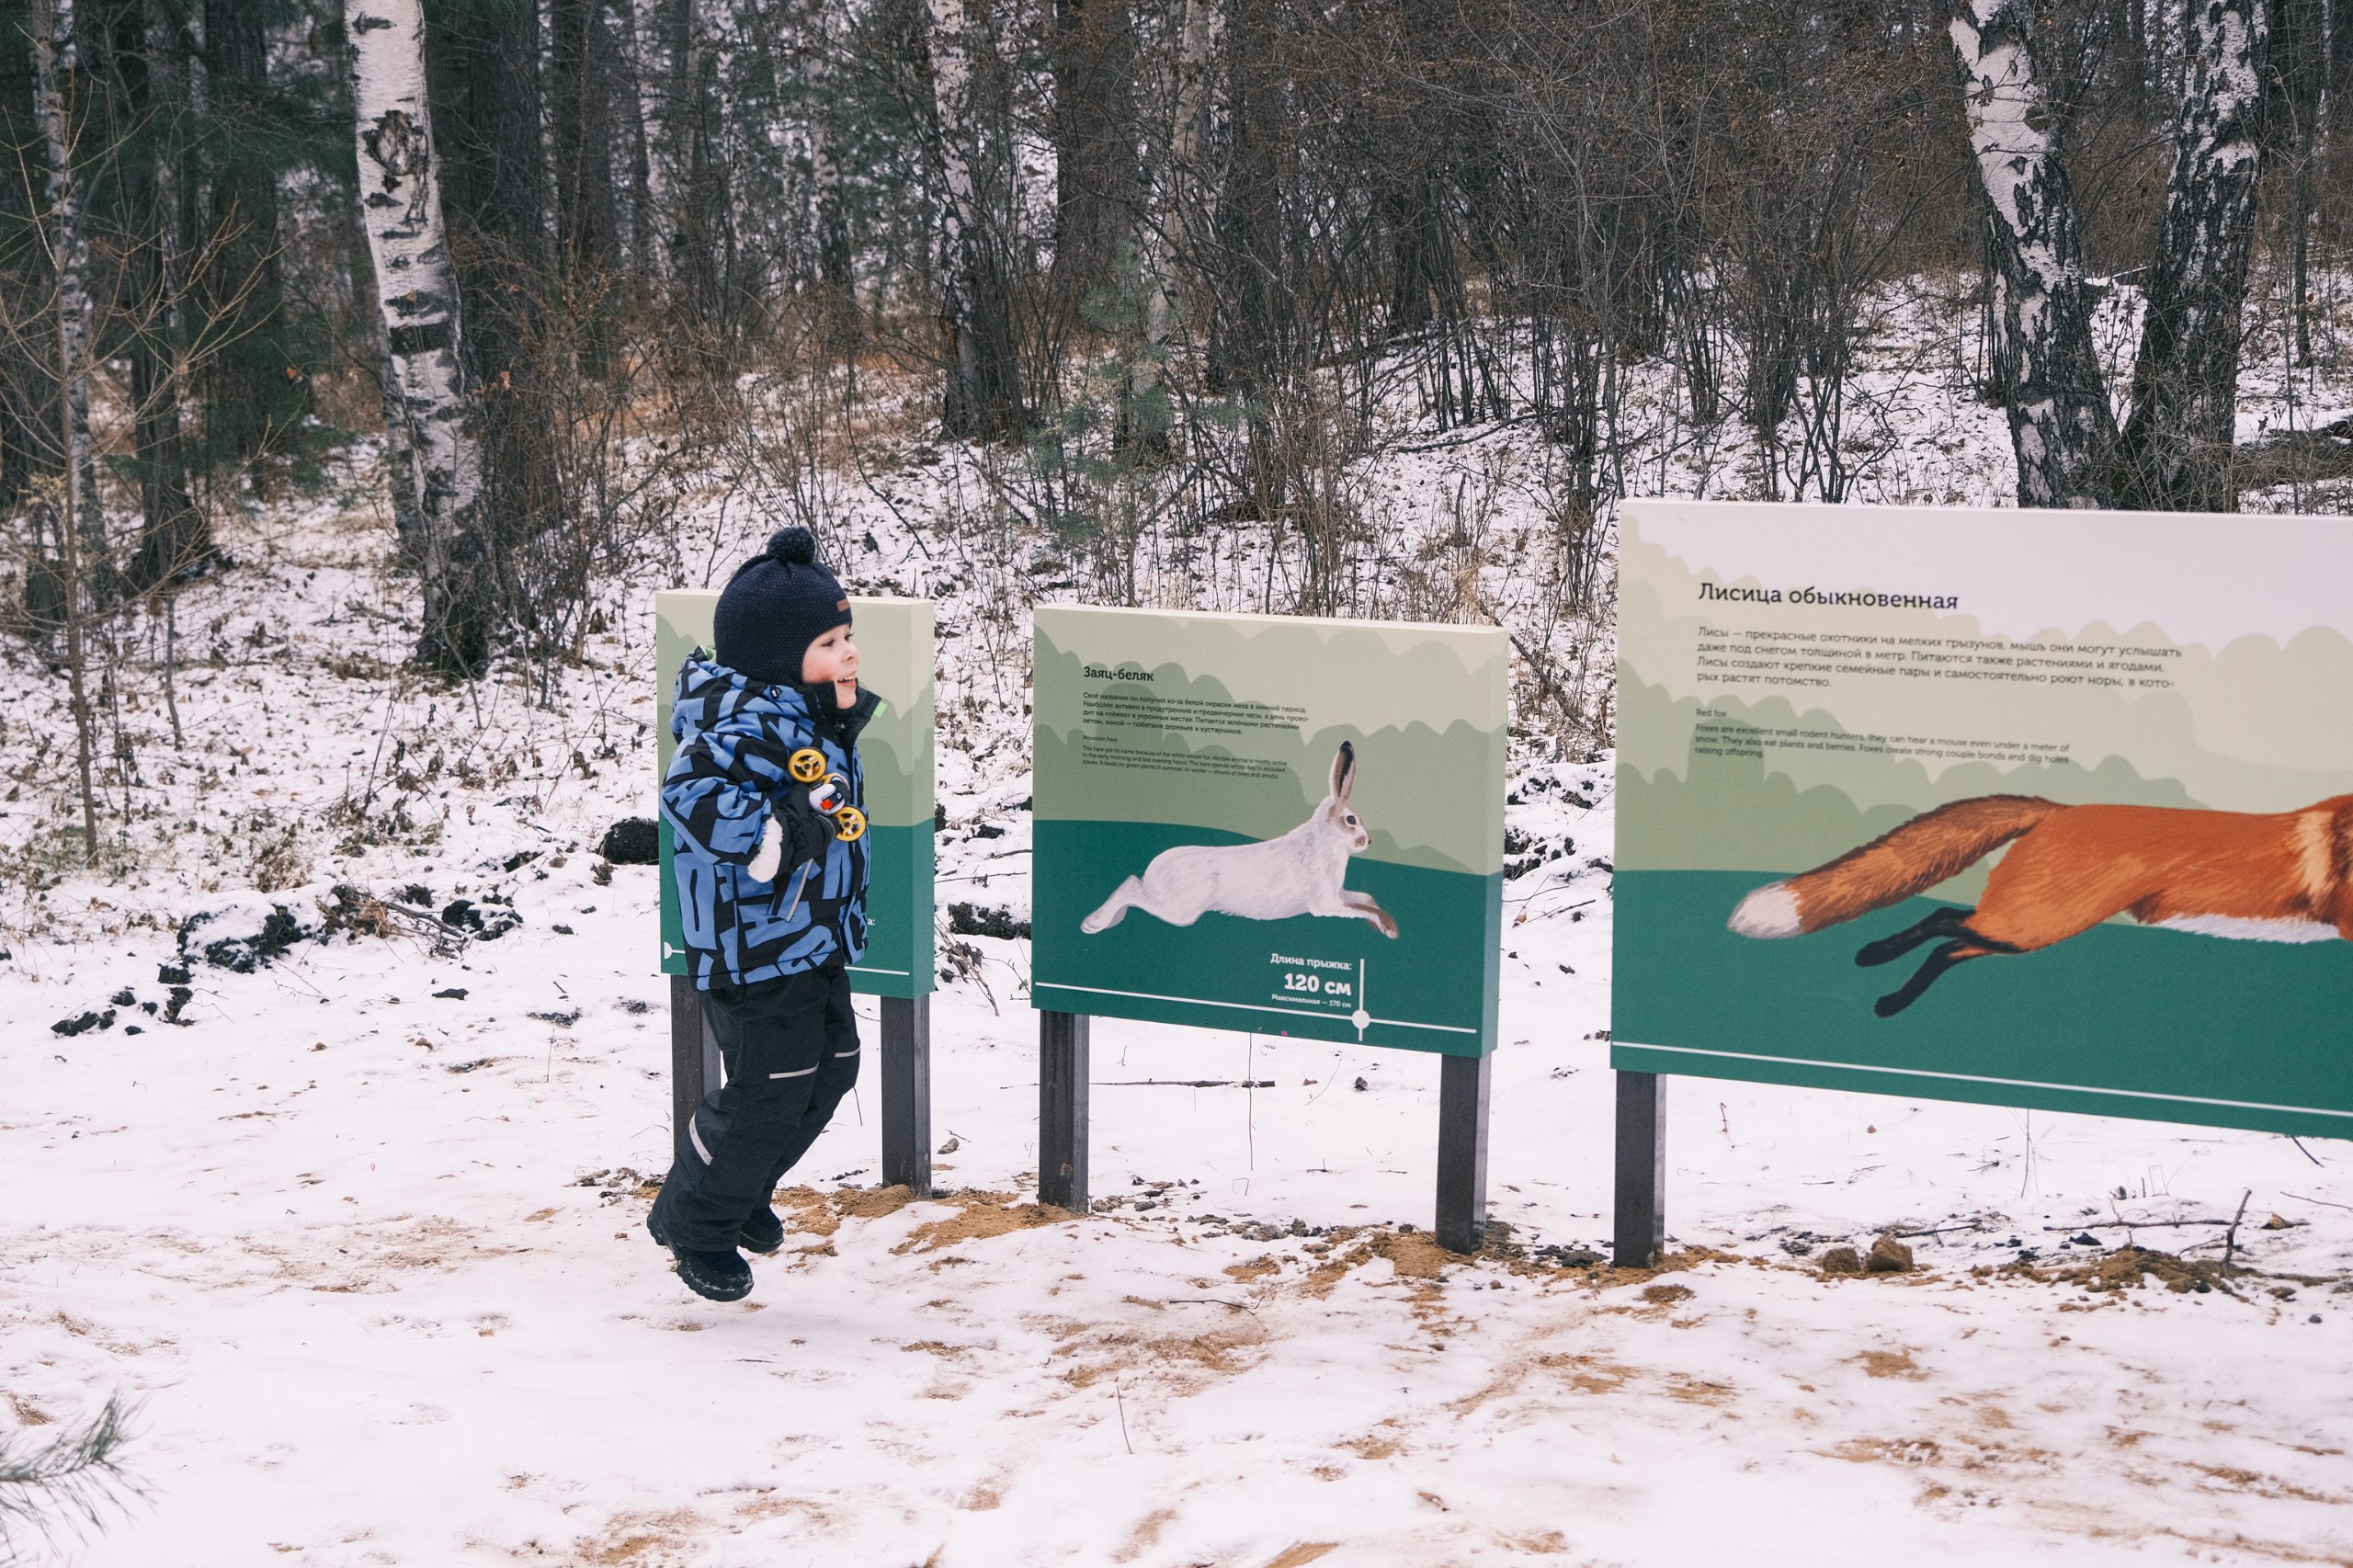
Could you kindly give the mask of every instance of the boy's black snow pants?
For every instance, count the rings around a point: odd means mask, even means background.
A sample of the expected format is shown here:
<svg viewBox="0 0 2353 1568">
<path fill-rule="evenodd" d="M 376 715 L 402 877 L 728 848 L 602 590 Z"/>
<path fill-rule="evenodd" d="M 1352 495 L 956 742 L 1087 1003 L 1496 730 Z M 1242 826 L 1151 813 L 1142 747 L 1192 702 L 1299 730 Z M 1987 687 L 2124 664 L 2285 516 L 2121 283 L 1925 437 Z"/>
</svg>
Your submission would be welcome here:
<svg viewBox="0 0 2353 1568">
<path fill-rule="evenodd" d="M 715 984 L 703 994 L 703 1005 L 725 1066 L 724 1085 L 708 1094 L 690 1123 L 689 1150 L 675 1162 L 654 1207 L 653 1228 L 672 1248 L 709 1252 L 733 1251 L 745 1218 L 768 1202 L 779 1181 L 813 1142 L 858 1077 L 859 1049 L 846 966 L 833 965 L 740 987 Z"/>
</svg>

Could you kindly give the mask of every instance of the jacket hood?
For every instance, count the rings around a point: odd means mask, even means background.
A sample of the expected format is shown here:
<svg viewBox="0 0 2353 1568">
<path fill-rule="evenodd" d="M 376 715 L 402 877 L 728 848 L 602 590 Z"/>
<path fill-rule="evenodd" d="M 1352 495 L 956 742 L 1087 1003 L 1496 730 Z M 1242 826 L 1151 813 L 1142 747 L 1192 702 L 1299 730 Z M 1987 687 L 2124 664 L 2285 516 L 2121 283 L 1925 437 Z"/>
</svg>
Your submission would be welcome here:
<svg viewBox="0 0 2353 1568">
<path fill-rule="evenodd" d="M 681 665 L 675 691 L 672 722 L 673 737 L 682 744 L 699 732 L 750 725 L 762 717 L 783 720 L 795 728 L 809 727 L 813 715 L 805 696 L 794 687 L 758 682 L 710 657 L 699 647 Z"/>
</svg>

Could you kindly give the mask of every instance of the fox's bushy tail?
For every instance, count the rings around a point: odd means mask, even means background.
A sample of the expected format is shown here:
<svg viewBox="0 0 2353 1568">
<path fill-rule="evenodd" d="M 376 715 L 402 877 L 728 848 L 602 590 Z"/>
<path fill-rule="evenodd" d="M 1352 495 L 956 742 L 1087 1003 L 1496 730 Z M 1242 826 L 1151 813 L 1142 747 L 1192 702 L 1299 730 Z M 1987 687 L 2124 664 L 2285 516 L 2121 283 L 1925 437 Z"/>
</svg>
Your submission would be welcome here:
<svg viewBox="0 0 2353 1568">
<path fill-rule="evenodd" d="M 1881 837 L 1816 869 L 1754 890 L 1736 906 L 1728 923 L 1733 931 L 1751 937 L 1786 937 L 1812 932 L 1894 904 L 1955 875 L 1997 847 L 2023 835 L 2062 805 L 2035 796 L 1993 795 L 1950 802 L 1913 818 Z"/>
</svg>

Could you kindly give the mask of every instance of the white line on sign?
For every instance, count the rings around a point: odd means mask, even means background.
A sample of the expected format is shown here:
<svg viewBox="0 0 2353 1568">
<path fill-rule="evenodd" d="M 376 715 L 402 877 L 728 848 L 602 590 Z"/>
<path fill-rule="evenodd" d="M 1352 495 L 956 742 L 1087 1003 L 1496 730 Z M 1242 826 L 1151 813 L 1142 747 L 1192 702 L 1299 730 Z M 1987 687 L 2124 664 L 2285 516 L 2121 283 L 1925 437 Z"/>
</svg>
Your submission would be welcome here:
<svg viewBox="0 0 2353 1568">
<path fill-rule="evenodd" d="M 1049 989 L 1168 1002 L 1257 1012 L 1281 1013 L 1289 1016 L 1347 1021 L 1347 1015 L 1284 1008 L 1258 1004 L 1243 1004 L 1097 987 L 1075 986 L 1055 983 L 1036 983 L 1033 989 Z M 1478 1029 L 1467 1027 L 1385 1018 L 1371 1018 L 1368 1022 L 1396 1027 L 1475 1035 Z"/>
<path fill-rule="evenodd" d="M 1914 1068 L 1901 1068 L 1695 1048 L 1645 1045 L 1629 1041 L 1617 1041 L 1637 1050 L 1660 1052 L 1947 1080 L 2015 1087 L 2027 1087 L 2160 1101 L 2315 1115 L 2353 1119 L 2353 1111 L 2211 1097 L 1952 1073 Z"/>
</svg>

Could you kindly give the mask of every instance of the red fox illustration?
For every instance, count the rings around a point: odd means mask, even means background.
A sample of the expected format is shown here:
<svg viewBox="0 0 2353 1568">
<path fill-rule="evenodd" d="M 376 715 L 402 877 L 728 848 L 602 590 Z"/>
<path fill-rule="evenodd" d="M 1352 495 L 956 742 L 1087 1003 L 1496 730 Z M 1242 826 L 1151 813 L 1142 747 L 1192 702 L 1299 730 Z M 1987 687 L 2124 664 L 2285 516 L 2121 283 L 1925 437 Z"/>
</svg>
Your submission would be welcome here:
<svg viewBox="0 0 2353 1568">
<path fill-rule="evenodd" d="M 1820 868 L 1753 890 L 1728 920 L 1731 930 L 1751 937 L 1788 937 L 1857 918 L 1920 893 L 2015 839 L 2017 845 L 1989 874 L 1983 899 L 1973 910 L 1947 908 L 1859 949 L 1858 965 L 1881 965 L 1933 939 L 1946 938 L 1906 983 L 1874 1005 L 1880 1017 L 1891 1017 L 1911 1005 L 1944 971 L 1972 958 L 2032 952 L 2067 939 L 2120 913 L 2140 923 L 2228 937 L 2290 942 L 2353 937 L 2353 795 L 2336 797 L 2298 811 L 2269 814 L 2105 804 L 2064 805 L 2031 796 L 1995 795 L 1957 801 L 1932 810 Z"/>
</svg>

